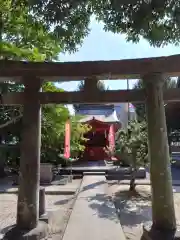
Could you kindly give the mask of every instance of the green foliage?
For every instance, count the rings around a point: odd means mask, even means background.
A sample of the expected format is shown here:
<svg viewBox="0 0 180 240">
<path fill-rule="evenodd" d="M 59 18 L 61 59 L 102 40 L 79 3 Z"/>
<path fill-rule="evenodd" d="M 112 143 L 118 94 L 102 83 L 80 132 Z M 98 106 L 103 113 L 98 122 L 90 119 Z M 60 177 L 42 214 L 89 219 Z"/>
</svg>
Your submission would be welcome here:
<svg viewBox="0 0 180 240">
<path fill-rule="evenodd" d="M 142 37 L 148 41 L 151 45 L 159 47 L 170 43 L 179 45 L 180 35 L 180 19 L 179 15 L 180 11 L 180 0 L 152 0 L 148 1 L 144 0 L 142 1 L 138 0 L 130 1 L 115 0 L 111 1 L 103 0 L 92 0 L 92 8 L 98 20 L 104 22 L 104 29 L 107 31 L 112 31 L 113 33 L 117 33 L 126 34 L 127 40 L 129 41 L 138 42 Z"/>
<path fill-rule="evenodd" d="M 0 58 L 15 59 L 25 59 L 35 61 L 40 61 L 57 59 L 58 55 L 61 50 L 66 51 L 75 51 L 78 44 L 82 43 L 83 38 L 87 35 L 89 31 L 88 27 L 91 14 L 86 2 L 82 1 L 51 1 L 35 1 L 19 0 L 15 1 L 9 0 L 0 0 L 1 9 L 0 10 L 0 43 L 1 51 Z"/>
<path fill-rule="evenodd" d="M 138 118 L 138 121 L 144 121 L 146 118 L 145 104 L 143 103 L 135 103 L 134 105 L 136 109 L 136 113 Z M 169 77 L 166 77 L 165 81 L 164 82 L 164 87 L 163 85 L 164 90 L 171 88 L 176 88 L 177 86 L 177 84 L 175 80 Z M 143 82 L 141 79 L 139 80 L 134 84 L 133 88 L 136 89 L 142 89 L 144 88 L 143 83 Z"/>
<path fill-rule="evenodd" d="M 4 138 L 9 141 L 12 142 L 17 140 L 14 140 L 18 137 L 19 139 L 19 134 L 17 134 L 17 128 L 11 129 L 12 130 L 11 132 L 9 127 L 11 126 L 20 120 L 22 116 L 22 106 L 12 106 L 0 105 L 0 130 L 1 138 L 4 139 Z M 9 82 L 5 82 L 7 83 L 1 83 L 0 86 L 0 93 L 3 94 L 9 92 L 19 92 L 23 91 L 23 85 L 21 84 L 16 84 Z M 13 139 L 12 131 L 17 136 Z"/>
<path fill-rule="evenodd" d="M 9 0 L 0 0 L 0 7 L 1 5 L 0 14 L 0 30 L 1 28 L 0 37 L 0 45 L 1 49 L 0 58 L 11 59 L 22 59 L 34 61 L 43 61 L 46 59 L 51 60 L 57 57 L 60 51 L 60 47 L 58 43 L 58 39 L 52 34 L 50 30 L 50 26 L 44 24 L 43 20 L 34 15 L 33 11 L 29 7 L 26 1 L 24 0 L 13 1 Z"/>
<path fill-rule="evenodd" d="M 80 117 L 70 116 L 68 109 L 63 105 L 54 104 L 52 105 L 44 105 L 42 108 L 42 141 L 41 160 L 44 162 L 48 162 L 59 163 L 63 160 L 60 154 L 62 154 L 64 150 L 65 124 L 69 117 L 71 117 L 71 156 L 76 157 L 80 153 L 84 151 L 84 141 L 87 140 L 83 137 L 86 132 L 89 131 L 89 126 L 85 124 L 84 126 L 77 121 L 81 118 Z M 43 86 L 43 92 L 60 92 L 63 90 L 58 88 L 53 84 L 51 83 L 45 83 Z"/>
<path fill-rule="evenodd" d="M 75 51 L 89 32 L 89 25 L 91 16 L 95 15 L 98 21 L 103 21 L 105 30 L 126 35 L 128 41 L 138 42 L 142 37 L 148 40 L 151 45 L 160 47 L 169 43 L 179 44 L 180 36 L 180 17 L 179 19 L 180 6 L 179 1 L 169 0 L 135 1 L 131 3 L 127 3 L 121 0 L 119 1 L 115 0 L 111 1 L 103 0 L 79 0 L 71 1 L 67 0 L 63 1 L 51 0 L 52 1 L 34 0 L 29 1 L 25 0 L 0 0 L 0 30 L 1 28 L 0 36 L 1 58 L 36 60 L 41 61 L 46 59 L 51 60 L 57 58 L 59 51 Z"/>
<path fill-rule="evenodd" d="M 137 171 L 140 166 L 144 166 L 148 164 L 148 143 L 147 126 L 145 121 L 143 122 L 138 122 L 134 120 L 135 121 L 130 121 L 126 129 L 121 129 L 117 132 L 116 139 L 116 147 L 115 151 L 117 156 L 119 155 L 122 162 L 126 165 L 130 166 L 131 171 L 130 190 L 130 191 L 134 191 L 135 189 L 135 183 L 136 175 Z"/>
<path fill-rule="evenodd" d="M 84 143 L 89 139 L 84 138 L 85 133 L 86 133 L 91 130 L 91 129 L 90 125 L 86 124 L 82 124 L 78 121 L 82 118 L 79 116 L 72 116 L 71 119 L 71 156 L 74 158 L 81 156 L 82 152 L 83 153 L 85 149 Z"/>
<path fill-rule="evenodd" d="M 180 116 L 180 107 L 179 102 L 172 102 L 174 103 L 168 102 L 170 103 L 167 103 L 165 108 L 166 114 L 166 118 L 167 130 L 170 135 L 172 133 L 170 132 L 179 131 L 180 127 L 180 120 L 179 122 Z M 180 77 L 177 78 L 176 88 L 180 88 Z"/>
<path fill-rule="evenodd" d="M 86 11 L 84 3 L 76 4 L 73 3 L 67 4 L 55 1 L 45 2 L 47 1 L 32 1 L 20 0 L 16 1 L 8 0 L 0 0 L 0 46 L 1 50 L 0 55 L 0 59 L 26 60 L 31 61 L 40 61 L 57 59 L 60 50 L 74 51 L 77 44 L 80 44 L 83 38 L 88 32 L 88 27 L 89 19 L 88 14 L 83 15 L 84 11 Z M 47 105 L 42 107 L 42 161 L 58 161 L 59 154 L 63 152 L 64 146 L 64 142 L 65 122 L 70 116 L 68 109 L 62 105 Z M 0 109 L 0 123 L 1 141 L 8 142 L 18 143 L 20 139 L 21 125 L 23 111 L 22 107 L 1 106 Z M 77 122 L 73 124 L 71 131 L 72 137 L 71 148 L 72 146 L 72 151 L 83 151 L 83 140 L 82 135 L 88 129 L 87 126 L 82 126 Z M 1 84 L 0 89 L 1 93 L 5 93 L 11 91 L 23 91 L 24 85 L 9 83 Z M 53 83 L 45 83 L 43 86 L 43 91 L 50 92 L 58 92 L 63 90 L 57 88 Z M 60 8 L 53 12 L 53 8 L 59 8 Z"/>
<path fill-rule="evenodd" d="M 88 7 L 88 1 L 80 0 L 73 1 L 65 0 L 61 1 L 53 0 L 49 1 L 37 0 L 31 0 L 29 7 L 33 13 L 33 15 L 37 16 L 37 21 L 40 17 L 42 19 L 43 23 L 46 27 L 50 26 L 52 35 L 56 37 L 56 38 L 60 44 L 62 51 L 71 50 L 76 50 L 77 44 L 81 44 L 85 36 L 89 33 L 89 27 L 90 19 L 92 12 L 89 5 Z"/>
<path fill-rule="evenodd" d="M 144 166 L 147 162 L 148 158 L 147 157 L 148 151 L 148 147 L 147 140 L 148 142 L 147 129 L 147 125 L 145 121 L 140 123 L 136 121 L 130 121 L 127 127 L 127 129 L 121 129 L 117 132 L 116 139 L 116 154 L 122 155 L 125 158 L 122 160 L 127 161 L 127 162 L 132 168 L 136 168 L 140 166 Z"/>
<path fill-rule="evenodd" d="M 107 88 L 106 87 L 104 81 L 100 80 L 97 82 L 97 86 L 98 90 L 103 91 L 105 91 L 109 89 Z M 81 81 L 78 86 L 78 91 L 83 91 L 84 89 L 84 81 Z"/>
<path fill-rule="evenodd" d="M 97 82 L 97 87 L 99 91 L 105 91 L 109 89 L 107 88 L 106 87 L 104 81 L 100 80 Z M 81 81 L 78 85 L 77 90 L 80 91 L 84 91 L 84 86 L 85 88 L 84 81 Z M 77 109 L 80 104 L 75 104 L 73 105 L 74 109 Z"/>
<path fill-rule="evenodd" d="M 146 118 L 145 103 L 136 103 L 134 104 L 137 116 L 137 119 L 140 121 L 144 121 Z M 143 82 L 142 80 L 138 80 L 134 85 L 133 88 L 136 89 L 142 89 L 143 87 Z"/>
<path fill-rule="evenodd" d="M 87 124 L 83 125 L 79 123 L 80 117 L 72 116 L 72 117 L 70 115 L 68 108 L 63 105 L 54 104 L 52 105 L 43 105 L 42 107 L 41 130 L 42 134 L 41 137 L 42 141 L 41 154 L 41 162 L 50 162 L 54 164 L 59 164 L 64 161 L 60 155 L 64 150 L 65 124 L 68 118 L 70 117 L 71 117 L 71 147 L 71 156 L 76 156 L 84 151 L 84 142 L 87 140 L 82 136 L 91 129 Z M 18 144 L 20 140 L 21 131 L 22 127 L 22 123 L 23 107 L 0 106 L 0 139 L 1 143 L 6 144 Z M 7 162 L 10 164 L 15 161 L 18 165 L 20 156 L 19 148 L 7 148 L 6 153 Z M 23 91 L 23 85 L 17 84 L 8 83 L 6 84 L 2 84 L 0 85 L 2 92 L 6 92 Z M 42 88 L 44 92 L 59 92 L 64 91 L 56 87 L 53 83 L 48 82 L 44 83 Z"/>
</svg>

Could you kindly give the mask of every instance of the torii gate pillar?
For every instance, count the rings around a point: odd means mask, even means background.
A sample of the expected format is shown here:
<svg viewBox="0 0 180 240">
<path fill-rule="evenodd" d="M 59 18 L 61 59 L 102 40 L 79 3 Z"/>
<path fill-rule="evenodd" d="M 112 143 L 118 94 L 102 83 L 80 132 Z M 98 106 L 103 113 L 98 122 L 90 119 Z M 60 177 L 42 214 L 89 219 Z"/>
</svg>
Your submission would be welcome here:
<svg viewBox="0 0 180 240">
<path fill-rule="evenodd" d="M 23 122 L 22 131 L 21 149 L 20 170 L 20 174 L 19 181 L 20 181 L 18 198 L 17 215 L 17 226 L 22 229 L 32 229 L 37 227 L 39 216 L 39 193 L 40 171 L 40 159 L 41 137 L 41 107 L 38 98 L 38 94 L 41 88 L 41 81 L 36 78 L 32 78 L 34 79 L 29 79 L 24 82 L 25 87 L 24 96 Z"/>
<path fill-rule="evenodd" d="M 176 223 L 173 198 L 172 181 L 169 151 L 166 123 L 163 96 L 163 88 L 164 78 L 162 74 L 158 73 L 153 73 L 147 75 L 143 77 L 146 95 L 146 110 L 148 126 L 149 151 L 150 165 L 150 173 L 152 188 L 152 213 L 153 229 L 157 229 L 162 232 L 167 230 L 172 231 L 176 229 Z"/>
</svg>

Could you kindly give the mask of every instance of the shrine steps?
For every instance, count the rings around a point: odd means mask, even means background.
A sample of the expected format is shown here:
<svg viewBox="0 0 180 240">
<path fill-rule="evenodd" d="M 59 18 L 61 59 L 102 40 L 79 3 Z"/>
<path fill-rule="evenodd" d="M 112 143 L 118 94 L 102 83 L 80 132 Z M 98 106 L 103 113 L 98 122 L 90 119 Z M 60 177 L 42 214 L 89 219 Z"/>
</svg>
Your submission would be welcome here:
<svg viewBox="0 0 180 240">
<path fill-rule="evenodd" d="M 112 167 L 106 166 L 102 167 L 98 166 L 100 167 L 75 167 L 62 169 L 59 174 L 64 175 L 73 175 L 73 178 L 83 178 L 83 176 L 91 175 L 102 176 L 107 176 L 105 177 L 109 180 L 117 180 L 130 179 L 131 174 L 130 169 L 131 168 L 120 168 L 113 166 Z M 139 178 L 146 178 L 146 169 L 144 168 L 140 168 L 137 172 L 136 176 L 137 180 Z"/>
<path fill-rule="evenodd" d="M 102 172 L 104 171 L 100 172 L 83 172 L 84 177 L 85 176 L 91 175 L 94 176 L 92 175 L 96 176 L 94 175 L 99 176 L 101 175 L 104 176 L 106 175 L 106 172 Z"/>
</svg>

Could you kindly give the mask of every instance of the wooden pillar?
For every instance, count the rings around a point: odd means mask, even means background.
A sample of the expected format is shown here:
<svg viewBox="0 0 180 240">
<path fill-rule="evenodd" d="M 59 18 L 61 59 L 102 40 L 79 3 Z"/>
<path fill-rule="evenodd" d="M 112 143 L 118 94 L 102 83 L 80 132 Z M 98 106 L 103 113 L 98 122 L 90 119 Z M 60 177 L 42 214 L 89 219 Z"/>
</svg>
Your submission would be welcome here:
<svg viewBox="0 0 180 240">
<path fill-rule="evenodd" d="M 25 81 L 24 84 L 25 85 L 24 98 L 23 121 L 22 132 L 21 151 L 20 168 L 20 172 L 19 181 L 20 181 L 18 198 L 17 215 L 17 226 L 23 229 L 32 229 L 37 226 L 39 217 L 39 193 L 40 171 L 40 158 L 41 136 L 41 108 L 40 104 L 38 100 L 38 93 L 41 87 L 41 83 L 39 79 L 35 78 L 32 78 Z"/>
<path fill-rule="evenodd" d="M 143 80 L 145 88 L 146 94 L 146 110 L 148 125 L 149 150 L 150 166 L 150 173 L 152 189 L 152 214 L 153 226 L 157 229 L 161 229 L 172 230 L 176 228 L 174 205 L 173 197 L 172 182 L 171 170 L 169 152 L 167 133 L 164 104 L 163 99 L 163 85 L 164 79 L 163 75 L 159 73 L 157 74 L 152 73 L 144 76 Z"/>
<path fill-rule="evenodd" d="M 90 93 L 92 94 L 93 92 L 93 94 L 98 91 L 97 84 L 98 84 L 98 80 L 96 76 L 92 76 L 92 77 L 88 79 L 87 78 L 83 81 L 85 81 L 84 86 L 84 91 L 85 91 L 90 94 Z"/>
</svg>

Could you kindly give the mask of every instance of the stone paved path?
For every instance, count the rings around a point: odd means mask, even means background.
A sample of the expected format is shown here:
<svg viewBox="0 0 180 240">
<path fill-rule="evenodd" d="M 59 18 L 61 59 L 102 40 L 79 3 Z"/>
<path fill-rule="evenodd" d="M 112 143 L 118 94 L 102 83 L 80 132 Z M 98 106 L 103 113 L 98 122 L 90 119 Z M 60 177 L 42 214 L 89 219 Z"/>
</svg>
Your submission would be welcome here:
<svg viewBox="0 0 180 240">
<path fill-rule="evenodd" d="M 63 240 L 85 240 L 83 239 L 90 240 L 111 240 L 109 239 L 118 240 L 126 240 L 121 226 L 117 216 L 115 208 L 107 193 L 108 193 L 108 186 L 105 180 L 105 176 L 84 176 L 83 180 L 79 195 L 78 196 L 72 213 L 67 227 L 64 235 Z"/>
</svg>

